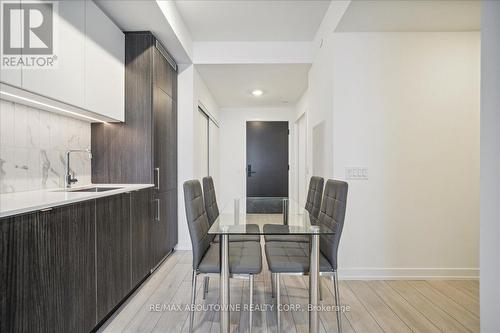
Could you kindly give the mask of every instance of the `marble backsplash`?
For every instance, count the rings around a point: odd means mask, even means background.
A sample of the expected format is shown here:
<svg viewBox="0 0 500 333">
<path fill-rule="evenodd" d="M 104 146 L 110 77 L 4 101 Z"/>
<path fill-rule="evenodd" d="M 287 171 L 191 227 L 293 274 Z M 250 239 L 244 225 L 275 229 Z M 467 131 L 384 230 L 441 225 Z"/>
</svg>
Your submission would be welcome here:
<svg viewBox="0 0 500 333">
<path fill-rule="evenodd" d="M 89 123 L 72 118 L 0 99 L 0 193 L 17 192 L 64 187 L 65 151 L 69 149 L 85 149 L 90 147 L 91 128 Z M 91 183 L 91 160 L 87 153 L 72 153 L 71 158 L 71 168 L 78 180 L 77 185 L 86 185 Z"/>
</svg>

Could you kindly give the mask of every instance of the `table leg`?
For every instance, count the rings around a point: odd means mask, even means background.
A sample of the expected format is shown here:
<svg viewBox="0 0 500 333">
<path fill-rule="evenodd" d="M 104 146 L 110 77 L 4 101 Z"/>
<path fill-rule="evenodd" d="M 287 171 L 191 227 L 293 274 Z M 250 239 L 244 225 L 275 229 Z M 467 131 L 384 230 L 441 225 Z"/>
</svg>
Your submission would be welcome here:
<svg viewBox="0 0 500 333">
<path fill-rule="evenodd" d="M 282 202 L 283 218 L 283 223 L 284 225 L 288 225 L 288 199 L 284 198 Z"/>
<path fill-rule="evenodd" d="M 221 262 L 220 285 L 219 291 L 220 293 L 220 333 L 229 333 L 230 329 L 230 314 L 229 273 L 229 236 L 226 234 L 222 234 L 220 242 L 221 250 Z"/>
<path fill-rule="evenodd" d="M 319 247 L 320 235 L 316 233 L 312 235 L 310 259 L 309 286 L 309 303 L 311 307 L 309 314 L 309 333 L 317 333 L 319 330 L 319 316 L 317 308 L 319 304 L 318 300 L 319 290 L 319 258 L 320 252 Z"/>
</svg>

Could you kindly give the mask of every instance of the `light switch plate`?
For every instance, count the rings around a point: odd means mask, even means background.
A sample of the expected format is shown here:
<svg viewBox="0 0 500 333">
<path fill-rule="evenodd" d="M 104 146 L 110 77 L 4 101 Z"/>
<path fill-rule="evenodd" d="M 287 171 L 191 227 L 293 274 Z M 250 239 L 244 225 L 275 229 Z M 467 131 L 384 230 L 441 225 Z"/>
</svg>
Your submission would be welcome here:
<svg viewBox="0 0 500 333">
<path fill-rule="evenodd" d="M 346 179 L 357 180 L 367 180 L 368 178 L 368 168 L 366 167 L 346 167 L 345 169 L 346 175 Z"/>
</svg>

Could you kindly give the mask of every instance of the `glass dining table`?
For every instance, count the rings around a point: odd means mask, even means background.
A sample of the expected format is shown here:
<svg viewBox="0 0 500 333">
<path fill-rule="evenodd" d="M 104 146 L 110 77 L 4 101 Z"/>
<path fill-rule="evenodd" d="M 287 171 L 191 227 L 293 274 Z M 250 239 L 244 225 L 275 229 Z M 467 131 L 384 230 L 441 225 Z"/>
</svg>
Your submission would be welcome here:
<svg viewBox="0 0 500 333">
<path fill-rule="evenodd" d="M 320 242 L 320 234 L 334 234 L 333 230 L 321 224 L 292 198 L 252 198 L 251 204 L 247 204 L 248 207 L 242 207 L 245 201 L 237 199 L 223 207 L 222 212 L 207 232 L 220 237 L 221 264 L 219 296 L 220 302 L 220 332 L 230 332 L 230 306 L 229 281 L 230 277 L 229 264 L 229 236 L 234 235 L 311 235 L 310 256 L 309 287 L 309 333 L 315 333 L 319 331 L 319 310 Z M 284 227 L 264 229 L 264 225 L 269 223 L 282 225 Z M 259 226 L 258 230 L 254 228 L 247 228 L 250 224 Z M 273 213 L 264 215 L 257 213 L 263 211 Z"/>
</svg>

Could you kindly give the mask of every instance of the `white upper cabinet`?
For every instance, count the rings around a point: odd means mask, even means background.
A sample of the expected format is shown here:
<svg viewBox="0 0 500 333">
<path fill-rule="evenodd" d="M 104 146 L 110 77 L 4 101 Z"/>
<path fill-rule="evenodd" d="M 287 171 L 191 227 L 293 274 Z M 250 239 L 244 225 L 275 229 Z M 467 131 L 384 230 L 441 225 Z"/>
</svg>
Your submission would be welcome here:
<svg viewBox="0 0 500 333">
<path fill-rule="evenodd" d="M 124 121 L 124 60 L 125 40 L 124 35 L 120 29 L 99 9 L 93 1 L 86 1 L 86 15 L 85 26 L 86 34 L 85 57 L 85 108 L 99 113 L 120 121 Z"/>
<path fill-rule="evenodd" d="M 53 16 L 54 22 L 53 36 L 54 54 L 57 58 L 55 63 L 55 68 L 36 68 L 24 66 L 22 72 L 22 87 L 29 91 L 79 107 L 84 107 L 84 66 L 85 44 L 85 1 L 79 0 L 74 1 L 58 1 L 56 9 Z"/>
<path fill-rule="evenodd" d="M 8 43 L 4 38 L 8 38 L 11 46 L 14 47 L 19 47 L 19 44 L 22 40 L 21 36 L 22 32 L 21 24 L 20 24 L 22 17 L 20 9 L 20 1 L 13 1 L 8 4 L 0 3 L 1 6 L 8 5 L 12 10 L 4 15 L 9 15 L 8 20 L 11 22 L 10 27 L 10 36 L 7 36 L 7 32 L 4 32 L 4 23 L 3 21 L 5 16 L 2 17 L 2 23 L 0 26 L 1 33 L 4 39 L 4 42 Z M 0 82 L 6 83 L 17 87 L 21 87 L 21 66 L 17 66 L 13 67 L 9 65 L 4 65 L 3 60 L 0 64 Z M 4 48 L 3 53 L 4 56 L 9 57 Z"/>
<path fill-rule="evenodd" d="M 93 1 L 73 0 L 48 2 L 24 0 L 20 1 L 9 1 L 9 6 L 16 6 L 9 16 L 10 27 L 16 27 L 9 35 L 13 47 L 22 48 L 22 54 L 12 55 L 28 63 L 13 69 L 1 68 L 0 75 L 3 90 L 8 91 L 0 97 L 18 102 L 29 99 L 35 105 L 43 105 L 55 112 L 66 110 L 77 117 L 83 115 L 85 119 L 104 121 L 124 121 L 124 84 L 125 70 L 124 66 L 125 40 L 123 33 L 98 7 Z M 35 59 L 45 59 L 52 60 L 52 65 L 46 63 L 40 66 L 32 63 Z M 53 23 L 47 29 L 39 28 L 46 20 Z M 23 24 L 35 28 L 23 29 Z M 4 35 L 2 17 L 2 32 Z M 25 17 L 29 17 L 28 24 Z"/>
</svg>

